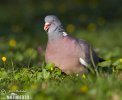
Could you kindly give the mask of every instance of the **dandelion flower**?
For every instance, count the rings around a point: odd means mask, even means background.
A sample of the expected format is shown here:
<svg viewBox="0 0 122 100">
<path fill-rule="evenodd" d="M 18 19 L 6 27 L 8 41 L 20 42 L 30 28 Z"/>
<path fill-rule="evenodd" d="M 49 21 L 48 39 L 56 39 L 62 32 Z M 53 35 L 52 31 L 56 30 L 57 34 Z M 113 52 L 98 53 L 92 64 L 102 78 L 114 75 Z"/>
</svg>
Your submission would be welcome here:
<svg viewBox="0 0 122 100">
<path fill-rule="evenodd" d="M 53 71 L 53 67 L 52 66 L 50 70 Z"/>
<path fill-rule="evenodd" d="M 5 62 L 7 58 L 4 56 L 1 58 L 3 62 Z"/>
<path fill-rule="evenodd" d="M 10 88 L 11 91 L 16 91 L 18 88 L 18 86 L 14 84 L 14 86 L 13 84 Z"/>
<path fill-rule="evenodd" d="M 16 40 L 12 39 L 9 41 L 9 46 L 11 47 L 15 47 L 16 45 Z"/>
<path fill-rule="evenodd" d="M 120 60 L 119 58 L 119 62 L 121 62 L 122 64 L 122 57 Z"/>
<path fill-rule="evenodd" d="M 82 87 L 81 85 L 80 92 L 82 93 L 86 93 L 88 90 L 88 86 L 87 85 L 83 85 Z"/>
</svg>

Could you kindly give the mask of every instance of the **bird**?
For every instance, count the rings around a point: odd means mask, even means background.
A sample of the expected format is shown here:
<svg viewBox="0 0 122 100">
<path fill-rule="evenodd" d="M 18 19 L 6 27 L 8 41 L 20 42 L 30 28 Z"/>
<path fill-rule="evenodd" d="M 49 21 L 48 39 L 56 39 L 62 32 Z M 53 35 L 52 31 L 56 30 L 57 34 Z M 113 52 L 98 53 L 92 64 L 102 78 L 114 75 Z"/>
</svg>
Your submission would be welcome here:
<svg viewBox="0 0 122 100">
<path fill-rule="evenodd" d="M 67 74 L 74 74 L 79 73 L 83 74 L 84 73 L 88 73 L 88 67 L 91 66 L 95 65 L 101 60 L 102 60 L 96 53 L 93 49 L 86 41 L 82 39 L 78 39 L 71 36 L 66 32 L 61 22 L 57 16 L 53 15 L 47 15 L 44 20 L 45 22 L 44 26 L 44 30 L 46 31 L 48 38 L 47 45 L 45 53 L 45 60 L 47 64 L 50 63 L 54 63 L 56 68 L 57 66 L 63 72 Z M 91 56 L 92 53 L 92 58 Z"/>
</svg>

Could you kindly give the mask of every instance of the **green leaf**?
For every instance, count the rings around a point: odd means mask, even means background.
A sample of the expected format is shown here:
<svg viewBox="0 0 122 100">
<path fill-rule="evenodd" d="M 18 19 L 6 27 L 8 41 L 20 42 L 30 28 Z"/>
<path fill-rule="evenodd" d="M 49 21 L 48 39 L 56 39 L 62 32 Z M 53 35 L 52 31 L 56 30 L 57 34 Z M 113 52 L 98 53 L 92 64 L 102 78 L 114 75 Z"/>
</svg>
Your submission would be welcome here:
<svg viewBox="0 0 122 100">
<path fill-rule="evenodd" d="M 108 60 L 100 63 L 98 63 L 98 66 L 103 67 L 110 67 L 111 65 L 111 60 Z"/>
<path fill-rule="evenodd" d="M 22 61 L 24 58 L 24 56 L 19 52 L 18 51 L 15 55 L 15 59 L 18 61 Z"/>
<path fill-rule="evenodd" d="M 37 80 L 40 80 L 42 77 L 42 72 L 38 72 L 37 75 Z"/>
<path fill-rule="evenodd" d="M 118 65 L 117 64 L 116 69 L 121 69 L 122 71 L 122 65 Z"/>
<path fill-rule="evenodd" d="M 121 61 L 117 60 L 111 65 L 116 66 L 120 64 L 120 62 Z"/>
<path fill-rule="evenodd" d="M 61 70 L 58 68 L 55 69 L 55 74 L 59 76 L 61 75 Z"/>
<path fill-rule="evenodd" d="M 14 77 L 17 81 L 21 76 L 18 72 Z"/>
<path fill-rule="evenodd" d="M 44 67 L 48 70 L 53 70 L 55 66 L 55 64 L 53 63 L 49 63 Z"/>
<path fill-rule="evenodd" d="M 32 57 L 30 58 L 35 59 L 37 56 L 37 51 L 36 50 L 32 48 L 28 48 L 24 53 L 24 56 L 27 57 Z"/>
<path fill-rule="evenodd" d="M 113 57 L 113 53 L 112 52 L 108 52 L 105 56 L 104 58 L 107 59 L 109 59 Z"/>
<path fill-rule="evenodd" d="M 5 78 L 9 76 L 8 75 L 7 72 L 3 70 L 4 71 L 0 71 L 0 76 L 1 78 Z"/>
<path fill-rule="evenodd" d="M 44 80 L 45 79 L 49 79 L 50 77 L 50 72 L 46 71 L 46 69 L 43 69 L 42 71 Z"/>
</svg>

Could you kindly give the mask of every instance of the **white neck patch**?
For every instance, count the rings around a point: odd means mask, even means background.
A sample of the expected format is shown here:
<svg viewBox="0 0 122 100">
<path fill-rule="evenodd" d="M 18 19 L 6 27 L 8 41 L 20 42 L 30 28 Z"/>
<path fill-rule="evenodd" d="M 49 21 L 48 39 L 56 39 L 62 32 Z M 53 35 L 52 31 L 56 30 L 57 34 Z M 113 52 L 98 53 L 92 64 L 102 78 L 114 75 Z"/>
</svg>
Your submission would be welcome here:
<svg viewBox="0 0 122 100">
<path fill-rule="evenodd" d="M 67 36 L 68 34 L 65 32 L 63 32 L 63 36 Z"/>
</svg>

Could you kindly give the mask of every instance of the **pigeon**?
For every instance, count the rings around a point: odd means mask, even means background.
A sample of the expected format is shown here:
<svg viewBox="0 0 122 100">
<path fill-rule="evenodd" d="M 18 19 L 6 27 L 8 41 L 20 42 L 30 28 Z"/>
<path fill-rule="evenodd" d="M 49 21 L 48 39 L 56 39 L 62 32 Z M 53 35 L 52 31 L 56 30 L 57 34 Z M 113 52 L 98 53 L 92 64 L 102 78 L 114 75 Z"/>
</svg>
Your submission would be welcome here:
<svg viewBox="0 0 122 100">
<path fill-rule="evenodd" d="M 67 34 L 67 33 L 62 25 L 61 21 L 59 20 L 57 16 L 53 15 L 49 15 L 45 17 L 45 22 L 44 29 L 46 32 L 48 36 L 48 40 L 46 49 L 45 54 L 45 59 L 46 63 L 54 63 L 55 65 L 55 67 L 57 67 L 62 70 L 62 72 L 66 73 L 67 74 L 82 73 L 80 74 L 87 73 L 88 73 L 88 67 L 91 66 L 95 65 L 102 59 L 100 59 L 92 48 L 85 40 L 79 39 L 74 38 Z"/>
</svg>

